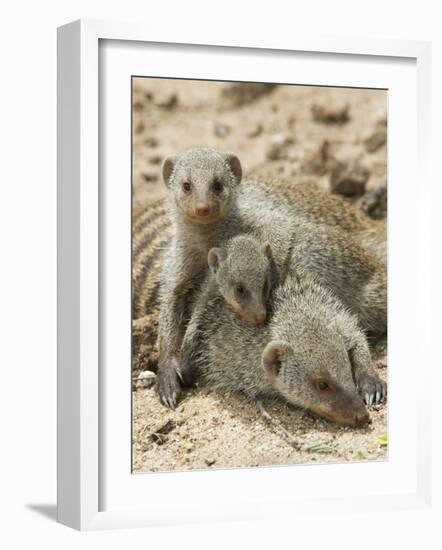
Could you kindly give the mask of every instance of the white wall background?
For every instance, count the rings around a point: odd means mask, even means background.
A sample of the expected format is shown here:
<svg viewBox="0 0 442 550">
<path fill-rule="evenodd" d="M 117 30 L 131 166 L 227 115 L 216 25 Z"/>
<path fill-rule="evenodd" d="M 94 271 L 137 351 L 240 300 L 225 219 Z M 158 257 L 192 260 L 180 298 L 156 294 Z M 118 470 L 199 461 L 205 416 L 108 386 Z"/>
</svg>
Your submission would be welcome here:
<svg viewBox="0 0 442 550">
<path fill-rule="evenodd" d="M 288 36 L 294 35 L 298 29 L 315 34 L 338 34 L 433 41 L 433 179 L 436 186 L 442 183 L 438 169 L 441 117 L 442 80 L 441 76 L 442 58 L 441 18 L 436 0 L 400 1 L 372 0 L 368 3 L 349 0 L 295 1 L 269 0 L 265 2 L 189 0 L 160 1 L 144 0 L 65 0 L 61 2 L 16 0 L 2 5 L 0 113 L 1 144 L 0 187 L 1 282 L 0 287 L 0 365 L 3 381 L 0 392 L 1 424 L 0 482 L 1 514 L 0 544 L 5 548 L 59 548 L 95 548 L 98 544 L 118 548 L 139 545 L 150 548 L 262 548 L 283 546 L 289 548 L 437 548 L 442 538 L 435 519 L 442 509 L 420 513 L 400 512 L 377 518 L 356 515 L 350 519 L 342 517 L 293 519 L 292 525 L 283 525 L 276 522 L 80 534 L 58 525 L 49 517 L 55 515 L 56 353 L 56 27 L 79 17 L 144 22 L 169 21 L 171 28 L 183 24 L 190 30 L 205 26 L 208 36 L 222 32 L 227 36 L 242 29 L 249 35 Z M 437 200 L 442 194 L 437 188 L 434 203 L 434 233 L 440 249 L 441 226 Z M 442 281 L 440 262 L 434 269 L 435 280 Z M 438 386 L 433 384 L 435 407 L 439 407 Z M 438 464 L 442 464 L 439 440 L 435 437 Z M 441 291 L 435 288 L 434 297 L 440 306 Z M 436 470 L 435 479 L 440 488 L 441 477 Z M 436 436 L 441 426 L 433 425 Z"/>
</svg>

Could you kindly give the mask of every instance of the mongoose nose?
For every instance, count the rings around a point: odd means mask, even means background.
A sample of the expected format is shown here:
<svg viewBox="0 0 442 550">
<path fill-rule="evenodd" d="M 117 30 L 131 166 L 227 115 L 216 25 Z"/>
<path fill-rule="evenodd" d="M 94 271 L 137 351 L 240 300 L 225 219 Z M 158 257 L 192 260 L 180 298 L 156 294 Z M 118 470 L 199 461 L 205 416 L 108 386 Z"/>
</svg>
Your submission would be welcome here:
<svg viewBox="0 0 442 550">
<path fill-rule="evenodd" d="M 366 411 L 365 413 L 355 415 L 354 420 L 354 424 L 357 426 L 362 426 L 368 424 L 370 419 L 369 415 Z"/>
<path fill-rule="evenodd" d="M 209 205 L 207 204 L 197 204 L 195 210 L 197 215 L 200 216 L 205 216 L 209 214 Z"/>
<path fill-rule="evenodd" d="M 261 324 L 265 322 L 266 318 L 266 313 L 264 312 L 257 315 L 256 316 L 256 322 L 257 324 Z"/>
</svg>

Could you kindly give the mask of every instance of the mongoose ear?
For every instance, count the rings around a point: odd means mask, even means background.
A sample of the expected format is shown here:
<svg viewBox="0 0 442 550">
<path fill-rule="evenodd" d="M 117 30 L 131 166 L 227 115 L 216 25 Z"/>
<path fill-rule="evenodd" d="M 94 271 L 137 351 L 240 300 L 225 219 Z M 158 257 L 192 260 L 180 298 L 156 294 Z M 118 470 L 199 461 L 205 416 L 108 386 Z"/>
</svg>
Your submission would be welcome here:
<svg viewBox="0 0 442 550">
<path fill-rule="evenodd" d="M 279 374 L 282 366 L 282 364 L 286 357 L 287 345 L 285 342 L 279 341 L 271 341 L 265 348 L 262 354 L 262 365 L 264 369 L 268 376 L 272 378 L 276 378 Z"/>
<path fill-rule="evenodd" d="M 163 161 L 162 170 L 162 174 L 164 182 L 167 186 L 171 185 L 170 184 L 170 178 L 174 169 L 175 166 L 178 159 L 178 156 L 169 156 Z"/>
<path fill-rule="evenodd" d="M 223 153 L 222 155 L 224 159 L 228 165 L 234 176 L 238 185 L 242 178 L 242 169 L 241 164 L 239 158 L 235 154 L 231 153 Z"/>
<path fill-rule="evenodd" d="M 221 248 L 213 248 L 209 250 L 208 257 L 208 264 L 211 270 L 214 274 L 216 274 L 219 268 L 221 262 L 224 258 L 223 257 L 223 252 Z"/>
<path fill-rule="evenodd" d="M 270 259 L 272 256 L 272 251 L 270 243 L 267 242 L 262 245 L 262 251 L 266 257 Z"/>
</svg>

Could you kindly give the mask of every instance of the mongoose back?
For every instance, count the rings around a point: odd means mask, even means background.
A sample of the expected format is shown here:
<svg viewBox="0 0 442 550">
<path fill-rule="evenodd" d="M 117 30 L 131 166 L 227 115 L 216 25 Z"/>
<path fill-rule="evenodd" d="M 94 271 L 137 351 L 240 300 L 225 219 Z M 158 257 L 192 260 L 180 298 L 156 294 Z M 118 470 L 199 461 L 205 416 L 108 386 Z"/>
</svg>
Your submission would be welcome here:
<svg viewBox="0 0 442 550">
<path fill-rule="evenodd" d="M 192 149 L 179 156 L 166 158 L 163 165 L 163 177 L 169 189 L 172 203 L 173 239 L 163 270 L 162 290 L 159 330 L 159 357 L 158 392 L 161 400 L 166 406 L 174 407 L 181 390 L 179 353 L 184 329 L 191 310 L 191 296 L 197 293 L 207 267 L 207 255 L 211 247 L 221 246 L 230 238 L 245 233 L 270 242 L 276 267 L 283 275 L 292 269 L 291 253 L 293 249 L 293 239 L 302 242 L 305 231 L 314 232 L 315 228 L 328 227 L 331 231 L 336 223 L 334 246 L 321 252 L 331 258 L 343 250 L 342 259 L 349 250 L 354 262 L 348 262 L 350 279 L 351 272 L 367 272 L 366 265 L 372 263 L 370 251 L 361 247 L 357 254 L 350 252 L 357 243 L 355 237 L 369 230 L 370 220 L 364 220 L 362 213 L 354 214 L 346 210 L 353 208 L 342 201 L 330 202 L 336 206 L 330 213 L 321 210 L 312 198 L 305 200 L 302 189 L 297 203 L 294 189 L 289 200 L 252 180 L 240 185 L 242 170 L 238 157 L 230 153 L 221 153 L 212 149 Z M 367 276 L 353 278 L 365 287 L 370 283 L 373 275 L 371 267 Z M 334 284 L 336 291 L 343 290 L 343 300 L 348 293 L 348 286 L 345 281 Z M 349 227 L 353 222 L 354 236 L 350 239 L 343 230 Z M 353 307 L 351 299 L 346 305 Z M 344 226 L 339 229 L 339 219 Z M 296 261 L 304 261 L 299 255 Z M 313 261 L 309 267 L 315 267 Z M 327 276 L 325 271 L 323 284 Z M 317 216 L 317 223 L 312 223 Z"/>
<path fill-rule="evenodd" d="M 141 206 L 134 208 L 132 220 L 132 319 L 138 319 L 154 311 L 159 305 L 160 283 L 160 269 L 171 241 L 171 225 L 167 202 L 164 198 L 152 203 L 146 203 Z"/>
<path fill-rule="evenodd" d="M 343 197 L 333 194 L 314 183 L 303 183 L 292 186 L 281 180 L 275 179 L 264 185 L 269 188 L 282 199 L 287 207 L 295 210 L 298 215 L 313 223 L 320 224 L 340 229 L 354 238 L 362 245 L 367 248 L 386 266 L 387 260 L 387 227 L 384 222 L 372 219 L 362 211 L 348 203 Z"/>
<path fill-rule="evenodd" d="M 197 334 L 189 341 L 185 337 L 183 355 L 193 362 L 201 380 L 214 389 L 224 393 L 244 392 L 251 400 L 263 395 L 277 395 L 296 405 L 314 412 L 337 423 L 348 425 L 365 425 L 369 420 L 363 401 L 368 405 L 378 404 L 386 398 L 386 386 L 378 377 L 372 368 L 370 355 L 365 337 L 358 327 L 357 319 L 344 307 L 334 295 L 309 277 L 290 276 L 274 292 L 274 312 L 268 324 L 254 326 L 246 322 L 227 305 L 220 294 L 212 296 L 198 312 Z"/>
</svg>

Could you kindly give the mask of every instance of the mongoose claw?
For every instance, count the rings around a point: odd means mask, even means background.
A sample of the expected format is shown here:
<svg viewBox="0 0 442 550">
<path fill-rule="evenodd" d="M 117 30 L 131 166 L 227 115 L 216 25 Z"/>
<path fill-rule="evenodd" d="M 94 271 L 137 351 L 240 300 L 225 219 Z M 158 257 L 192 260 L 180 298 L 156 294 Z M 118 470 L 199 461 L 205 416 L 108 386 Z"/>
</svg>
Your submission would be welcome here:
<svg viewBox="0 0 442 550">
<path fill-rule="evenodd" d="M 176 372 L 179 379 L 182 384 L 184 384 L 183 376 L 182 375 L 180 369 L 176 369 Z"/>
<path fill-rule="evenodd" d="M 381 380 L 376 376 L 368 374 L 364 374 L 359 380 L 357 385 L 359 391 L 363 397 L 364 401 L 368 406 L 377 405 L 385 401 L 387 394 L 387 385 Z"/>
<path fill-rule="evenodd" d="M 171 366 L 166 369 L 161 369 L 158 373 L 157 392 L 161 403 L 166 407 L 171 409 L 175 408 L 181 394 L 181 386 L 177 370 Z"/>
</svg>

